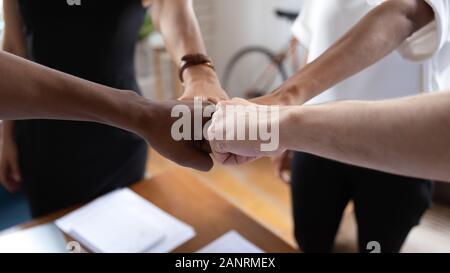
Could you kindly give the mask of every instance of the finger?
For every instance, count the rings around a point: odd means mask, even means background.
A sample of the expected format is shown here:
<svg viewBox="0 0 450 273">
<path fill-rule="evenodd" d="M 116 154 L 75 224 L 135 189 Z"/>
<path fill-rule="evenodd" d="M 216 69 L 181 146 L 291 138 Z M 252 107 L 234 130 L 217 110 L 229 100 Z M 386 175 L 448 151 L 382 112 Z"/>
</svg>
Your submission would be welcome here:
<svg viewBox="0 0 450 273">
<path fill-rule="evenodd" d="M 14 186 L 15 183 L 9 179 L 9 168 L 10 167 L 6 166 L 2 168 L 1 173 L 1 183 L 6 190 L 11 193 L 13 193 L 17 190 L 16 189 Z"/>
<path fill-rule="evenodd" d="M 281 171 L 280 174 L 279 178 L 284 182 L 289 184 L 291 180 L 291 176 L 289 172 L 287 171 Z"/>
<path fill-rule="evenodd" d="M 223 161 L 223 165 L 230 166 L 234 166 L 239 165 L 238 155 L 233 154 L 229 153 L 227 153 L 226 156 Z"/>
<path fill-rule="evenodd" d="M 272 163 L 276 166 L 277 166 L 280 160 L 280 156 L 273 156 L 271 157 L 270 158 Z"/>
<path fill-rule="evenodd" d="M 5 189 L 7 192 L 11 193 L 15 193 L 15 190 L 12 186 L 5 182 L 3 182 L 2 185 Z"/>
<path fill-rule="evenodd" d="M 9 169 L 6 175 L 6 184 L 7 184 L 9 189 L 11 193 L 14 193 L 20 190 L 21 186 L 21 183 L 17 181 L 13 178 L 12 169 Z"/>
<path fill-rule="evenodd" d="M 282 179 L 281 172 L 282 172 L 281 168 L 282 170 L 281 164 L 282 166 L 281 161 L 281 159 L 279 157 L 275 157 L 273 160 L 274 164 L 275 162 L 275 167 L 274 172 L 275 170 L 275 176 L 281 179 Z"/>
<path fill-rule="evenodd" d="M 15 182 L 10 180 L 7 184 L 8 186 L 8 191 L 11 193 L 15 193 L 19 191 L 20 191 L 20 184 L 18 184 Z"/>
<path fill-rule="evenodd" d="M 21 179 L 21 174 L 19 165 L 17 160 L 13 160 L 11 163 L 11 177 L 16 183 L 20 183 L 22 178 Z"/>
<path fill-rule="evenodd" d="M 286 153 L 283 157 L 282 161 L 280 163 L 279 172 L 279 176 L 281 180 L 287 183 L 290 183 L 291 179 L 291 161 L 290 152 L 286 152 Z"/>
<path fill-rule="evenodd" d="M 187 99 L 184 95 L 180 97 L 176 100 L 180 101 L 187 100 Z"/>
<path fill-rule="evenodd" d="M 241 164 L 239 165 L 250 163 L 258 159 L 258 157 L 254 157 L 242 156 L 238 156 L 237 158 L 238 164 Z"/>
<path fill-rule="evenodd" d="M 5 180 L 5 176 L 6 178 L 5 173 L 6 173 L 5 170 L 4 163 L 2 163 L 0 167 L 0 182 L 4 182 Z"/>
<path fill-rule="evenodd" d="M 281 169 L 285 171 L 291 171 L 291 167 L 293 158 L 293 152 L 291 151 L 286 151 L 284 156 L 283 156 L 281 164 L 282 164 Z"/>
<path fill-rule="evenodd" d="M 231 155 L 230 153 L 224 153 L 218 152 L 213 149 L 213 156 L 220 164 L 224 164 L 225 165 Z"/>
<path fill-rule="evenodd" d="M 216 104 L 220 102 L 221 101 L 222 101 L 224 100 L 218 97 L 208 97 L 207 96 L 206 101 L 212 103 L 212 104 Z"/>
<path fill-rule="evenodd" d="M 252 104 L 262 105 L 266 105 L 265 101 L 263 101 L 267 98 L 264 96 L 262 97 L 257 97 L 249 100 L 249 102 L 254 103 Z"/>
<path fill-rule="evenodd" d="M 232 100 L 223 100 L 217 103 L 217 108 L 220 109 L 220 108 L 224 109 L 227 107 L 225 106 L 231 105 L 235 105 L 236 103 Z"/>
<path fill-rule="evenodd" d="M 228 153 L 225 160 L 224 160 L 223 164 L 229 166 L 233 166 L 240 165 L 244 164 L 249 163 L 257 159 L 257 157 L 252 157 L 242 156 L 234 154 Z"/>
<path fill-rule="evenodd" d="M 276 171 L 276 176 L 282 181 L 289 184 L 290 178 L 289 172 L 285 169 L 283 167 L 282 162 L 281 164 L 277 166 Z"/>
<path fill-rule="evenodd" d="M 236 97 L 237 98 L 233 98 L 230 102 L 233 104 L 248 105 L 254 105 L 254 103 L 253 103 L 248 100 L 246 100 L 242 98 Z"/>
<path fill-rule="evenodd" d="M 215 138 L 210 138 L 210 144 L 213 156 L 219 163 L 225 165 L 229 165 L 230 159 L 231 155 L 233 154 L 223 151 L 223 141 L 218 141 L 213 139 Z M 215 135 L 210 131 L 212 130 L 208 130 L 208 136 L 214 137 L 213 136 Z"/>
<path fill-rule="evenodd" d="M 223 142 L 212 141 L 211 146 L 214 158 L 219 162 L 224 165 L 231 165 L 231 166 L 244 164 L 253 161 L 257 159 L 257 157 L 242 156 L 240 155 L 230 153 L 225 151 L 223 145 L 225 145 L 225 142 Z"/>
<path fill-rule="evenodd" d="M 9 190 L 8 186 L 9 187 L 6 182 L 7 182 L 6 179 L 6 171 L 2 163 L 2 167 L 0 169 L 0 183 L 8 192 Z"/>
<path fill-rule="evenodd" d="M 189 155 L 189 160 L 178 163 L 186 167 L 192 168 L 197 170 L 206 172 L 211 170 L 213 166 L 213 161 L 211 157 L 208 153 L 202 152 L 201 150 L 197 149 L 193 146 L 190 150 Z"/>
<path fill-rule="evenodd" d="M 203 101 L 206 101 L 206 98 L 203 96 L 191 96 L 183 95 L 177 99 L 179 100 L 177 101 L 187 101 L 185 102 L 189 101 L 190 102 L 195 100 L 193 99 L 199 98 Z"/>
<path fill-rule="evenodd" d="M 281 163 L 280 170 L 281 179 L 287 183 L 290 183 L 291 179 L 291 166 L 293 158 L 293 152 L 291 151 L 285 151 L 285 153 L 283 155 Z"/>
</svg>

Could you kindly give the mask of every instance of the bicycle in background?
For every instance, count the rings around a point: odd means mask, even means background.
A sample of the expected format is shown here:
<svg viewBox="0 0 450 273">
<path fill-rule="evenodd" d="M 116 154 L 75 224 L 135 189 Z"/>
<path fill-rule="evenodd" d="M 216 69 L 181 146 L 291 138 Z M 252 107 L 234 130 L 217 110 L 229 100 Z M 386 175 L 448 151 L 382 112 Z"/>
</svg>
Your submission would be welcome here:
<svg viewBox="0 0 450 273">
<path fill-rule="evenodd" d="M 249 99 L 265 95 L 267 93 L 272 91 L 286 81 L 292 72 L 298 71 L 300 67 L 298 47 L 299 43 L 297 39 L 292 36 L 286 46 L 280 52 L 274 52 L 262 46 L 252 46 L 246 47 L 238 51 L 231 59 L 226 67 L 223 79 L 224 89 L 232 92 L 232 95 L 238 96 L 244 94 L 245 98 Z M 274 14 L 279 18 L 287 20 L 292 23 L 298 17 L 299 12 L 288 11 L 277 9 Z M 250 77 L 248 71 L 253 71 Z M 290 70 L 286 69 L 290 65 Z"/>
</svg>

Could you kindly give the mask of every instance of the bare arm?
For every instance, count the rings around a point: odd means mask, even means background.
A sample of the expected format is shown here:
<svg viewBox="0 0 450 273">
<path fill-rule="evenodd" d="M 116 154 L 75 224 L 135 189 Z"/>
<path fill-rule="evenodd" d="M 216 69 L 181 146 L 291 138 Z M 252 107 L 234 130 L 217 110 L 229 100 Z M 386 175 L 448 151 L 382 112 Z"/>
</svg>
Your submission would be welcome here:
<svg viewBox="0 0 450 273">
<path fill-rule="evenodd" d="M 167 48 L 174 62 L 179 65 L 183 56 L 190 54 L 201 53 L 207 55 L 207 53 L 197 19 L 194 10 L 192 0 L 151 0 L 152 7 L 151 12 L 153 21 L 163 36 Z M 202 65 L 192 67 L 186 70 L 184 74 L 185 86 L 185 93 L 182 98 L 187 99 L 191 99 L 195 96 L 200 96 L 213 101 L 217 101 L 228 98 L 225 92 L 221 87 L 217 75 L 211 68 Z"/>
<path fill-rule="evenodd" d="M 214 137 L 216 131 L 227 134 L 236 132 L 236 125 L 227 125 L 226 121 L 229 114 L 223 110 L 228 105 L 243 105 L 248 103 L 236 99 L 219 104 L 209 131 L 211 147 L 217 159 L 223 163 L 235 165 L 260 156 L 272 156 L 288 150 L 301 151 L 359 166 L 404 175 L 450 182 L 450 91 L 437 94 L 420 95 L 413 97 L 375 102 L 346 101 L 313 106 L 288 106 L 280 107 L 279 115 L 271 120 L 272 124 L 279 124 L 279 134 L 273 135 L 271 142 L 277 137 L 279 145 L 272 150 L 262 150 L 262 144 L 270 142 L 261 140 L 222 140 Z M 270 109 L 264 106 L 258 106 L 257 115 L 255 114 L 253 123 L 245 123 L 246 131 L 267 128 L 267 119 L 259 118 L 259 114 Z M 241 120 L 249 113 L 240 112 Z"/>
<path fill-rule="evenodd" d="M 287 123 L 297 124 L 285 128 L 292 128 L 292 132 L 282 131 L 287 133 L 282 138 L 286 149 L 299 150 L 356 165 L 404 175 L 446 181 L 450 182 L 450 92 L 436 94 L 424 95 L 381 102 L 340 102 L 316 106 L 293 108 Z"/>
<path fill-rule="evenodd" d="M 262 100 L 263 104 L 282 104 L 295 105 L 302 104 L 338 83 L 374 64 L 395 50 L 411 35 L 434 19 L 434 13 L 430 6 L 423 0 L 392 0 L 385 2 L 373 10 L 322 55 L 299 72 L 282 85 L 279 89 Z M 256 100 L 259 104 L 261 100 Z"/>
<path fill-rule="evenodd" d="M 25 37 L 23 31 L 23 25 L 21 16 L 18 9 L 17 1 L 13 0 L 3 0 L 3 9 L 5 26 L 5 30 L 3 38 L 3 50 L 12 54 L 22 57 L 26 58 L 26 54 L 27 50 L 25 41 Z M 14 121 L 5 121 L 3 124 L 3 138 L 7 145 L 14 145 L 13 140 L 13 131 Z"/>
<path fill-rule="evenodd" d="M 175 102 L 167 102 L 163 104 L 156 104 L 141 97 L 130 91 L 123 91 L 92 83 L 33 63 L 5 52 L 7 51 L 19 56 L 26 57 L 26 52 L 22 24 L 16 1 L 12 0 L 5 0 L 4 5 L 6 29 L 3 50 L 0 54 L 0 119 L 4 119 L 0 163 L 0 182 L 8 191 L 15 192 L 21 188 L 21 175 L 17 150 L 13 134 L 14 123 L 11 119 L 62 119 L 98 122 L 111 125 L 131 131 L 145 138 L 155 149 L 168 158 L 182 165 L 202 170 L 208 170 L 213 165 L 208 154 L 196 149 L 193 144 L 188 141 L 174 142 L 170 135 L 171 118 L 170 111 Z"/>
<path fill-rule="evenodd" d="M 108 123 L 121 124 L 116 122 L 123 116 L 125 120 L 130 113 L 115 104 L 117 98 L 129 92 L 115 92 L 115 89 L 92 83 L 45 67 L 1 51 L 0 56 L 0 95 L 0 119 L 8 120 L 13 119 L 46 118 L 52 118 L 93 121 Z M 130 94 L 125 95 L 131 98 Z"/>
<path fill-rule="evenodd" d="M 5 26 L 5 30 L 3 40 L 3 50 L 7 51 L 15 55 L 22 57 L 26 57 L 26 53 L 27 51 L 25 41 L 25 37 L 23 33 L 23 26 L 22 19 L 17 6 L 17 1 L 13 0 L 3 0 L 3 9 Z"/>
<path fill-rule="evenodd" d="M 213 166 L 209 154 L 196 149 L 191 141 L 175 141 L 171 136 L 171 128 L 173 121 L 171 114 L 172 107 L 179 104 L 184 104 L 192 108 L 191 103 L 170 102 L 158 103 L 152 102 L 131 91 L 123 91 L 86 81 L 45 67 L 7 53 L 0 52 L 0 110 L 0 119 L 58 119 L 88 121 L 107 124 L 131 131 L 143 137 L 157 150 L 164 156 L 182 165 L 202 170 L 208 170 Z"/>
<path fill-rule="evenodd" d="M 7 120 L 2 123 L 2 130 L 0 162 L 0 182 L 8 191 L 15 192 L 21 188 L 21 178 L 22 176 L 19 163 L 18 149 L 15 141 L 14 130 L 15 123 L 11 120 Z M 27 51 L 25 40 L 25 36 L 23 32 L 23 27 L 22 18 L 18 6 L 17 1 L 13 0 L 3 0 L 3 9 L 5 28 L 2 47 L 4 51 L 8 52 L 21 57 L 26 57 Z"/>
</svg>

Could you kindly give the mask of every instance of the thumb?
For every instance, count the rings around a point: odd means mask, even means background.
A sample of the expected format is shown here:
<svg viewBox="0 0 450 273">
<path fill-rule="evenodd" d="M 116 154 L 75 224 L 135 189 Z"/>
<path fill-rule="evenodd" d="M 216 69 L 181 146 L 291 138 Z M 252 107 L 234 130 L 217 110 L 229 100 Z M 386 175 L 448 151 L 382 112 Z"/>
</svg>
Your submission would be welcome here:
<svg viewBox="0 0 450 273">
<path fill-rule="evenodd" d="M 224 164 L 230 160 L 233 155 L 225 150 L 225 148 L 226 142 L 224 141 L 212 140 L 211 142 L 210 140 L 210 145 L 214 158 L 222 164 Z"/>
<path fill-rule="evenodd" d="M 201 171 L 206 172 L 211 170 L 213 166 L 213 161 L 211 157 L 208 153 L 203 152 L 203 151 L 192 146 L 185 152 L 189 152 L 189 157 L 188 161 L 180 162 L 181 165 Z"/>
</svg>

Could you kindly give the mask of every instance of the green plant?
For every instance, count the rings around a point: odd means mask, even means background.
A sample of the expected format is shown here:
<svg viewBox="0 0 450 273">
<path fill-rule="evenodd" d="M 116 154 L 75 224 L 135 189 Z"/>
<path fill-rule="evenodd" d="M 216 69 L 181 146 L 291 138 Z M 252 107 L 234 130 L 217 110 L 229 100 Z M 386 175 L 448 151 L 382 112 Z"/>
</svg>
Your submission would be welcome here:
<svg viewBox="0 0 450 273">
<path fill-rule="evenodd" d="M 144 20 L 144 22 L 140 30 L 139 35 L 139 40 L 143 40 L 149 36 L 154 30 L 154 27 L 151 18 L 149 14 L 147 14 Z"/>
</svg>

